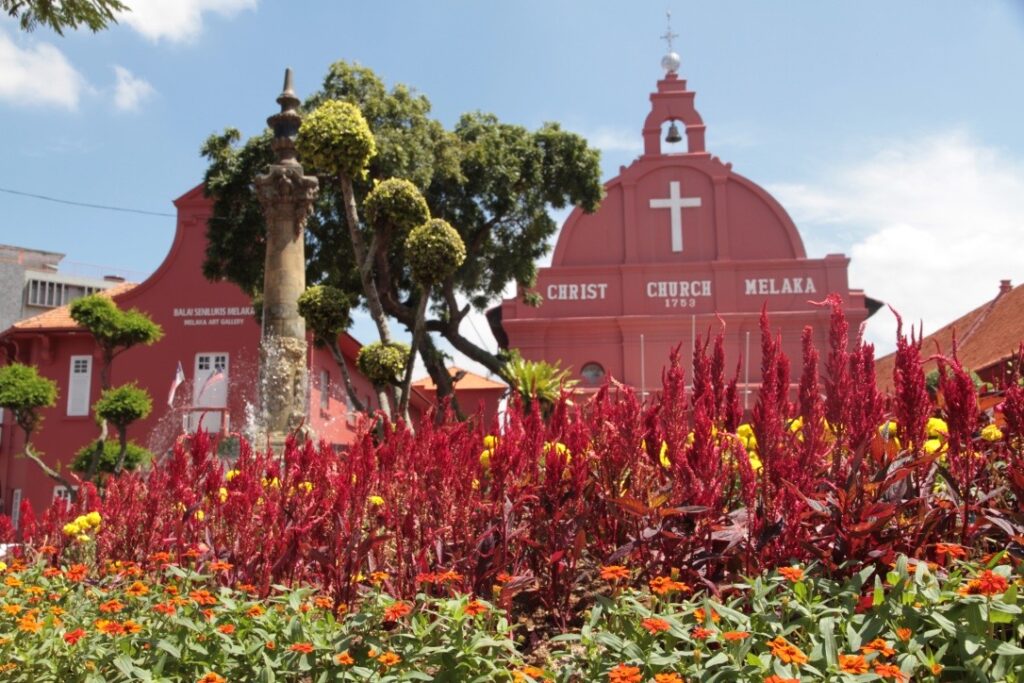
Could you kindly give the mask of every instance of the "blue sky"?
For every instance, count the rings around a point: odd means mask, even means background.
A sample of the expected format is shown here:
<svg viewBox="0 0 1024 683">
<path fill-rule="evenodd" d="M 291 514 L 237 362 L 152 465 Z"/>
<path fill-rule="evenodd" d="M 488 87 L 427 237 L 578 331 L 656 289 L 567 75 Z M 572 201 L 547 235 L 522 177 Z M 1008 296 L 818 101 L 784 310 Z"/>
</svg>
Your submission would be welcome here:
<svg viewBox="0 0 1024 683">
<path fill-rule="evenodd" d="M 355 60 L 376 70 L 389 84 L 403 81 L 429 96 L 440 120 L 451 125 L 463 111 L 483 110 L 531 128 L 553 119 L 601 146 L 606 179 L 638 154 L 648 95 L 659 78 L 666 8 L 671 8 L 682 67 L 708 128 L 708 149 L 775 194 L 795 219 L 812 257 L 839 250 L 852 256 L 851 281 L 932 330 L 993 296 L 1002 277 L 1024 283 L 1024 91 L 1024 2 L 1017 0 L 850 2 L 734 0 L 675 2 L 581 0 L 501 3 L 476 1 L 372 2 L 253 0 L 126 0 L 137 11 L 102 33 L 19 32 L 13 20 L 0 20 L 0 104 L 7 161 L 0 167 L 0 188 L 171 214 L 171 201 L 200 181 L 205 166 L 197 151 L 207 134 L 231 125 L 256 134 L 274 109 L 284 67 L 293 67 L 300 96 L 315 90 L 332 60 Z M 66 206 L 0 193 L 0 242 L 63 252 L 70 262 L 100 265 L 142 278 L 158 266 L 173 239 L 173 218 L 124 214 Z M 884 350 L 891 345 L 891 316 L 879 315 L 868 331 Z"/>
</svg>

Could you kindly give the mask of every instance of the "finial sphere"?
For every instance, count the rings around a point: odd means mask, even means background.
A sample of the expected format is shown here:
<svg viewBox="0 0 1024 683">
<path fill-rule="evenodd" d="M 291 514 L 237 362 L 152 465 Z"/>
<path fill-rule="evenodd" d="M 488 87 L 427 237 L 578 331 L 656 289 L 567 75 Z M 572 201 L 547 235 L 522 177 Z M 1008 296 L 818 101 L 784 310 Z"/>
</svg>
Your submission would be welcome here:
<svg viewBox="0 0 1024 683">
<path fill-rule="evenodd" d="M 662 68 L 669 74 L 676 74 L 678 71 L 681 64 L 680 56 L 676 52 L 671 52 L 662 57 L 661 64 Z"/>
</svg>

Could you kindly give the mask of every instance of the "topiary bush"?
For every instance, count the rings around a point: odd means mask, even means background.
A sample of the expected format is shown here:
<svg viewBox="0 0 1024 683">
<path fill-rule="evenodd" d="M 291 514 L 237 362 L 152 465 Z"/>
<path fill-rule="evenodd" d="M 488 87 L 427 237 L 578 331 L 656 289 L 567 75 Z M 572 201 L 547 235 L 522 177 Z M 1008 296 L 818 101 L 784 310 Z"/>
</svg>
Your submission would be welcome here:
<svg viewBox="0 0 1024 683">
<path fill-rule="evenodd" d="M 147 391 L 140 388 L 133 382 L 101 392 L 101 397 L 93 406 L 97 418 L 109 421 L 120 429 L 137 420 L 143 419 L 149 415 L 152 409 L 152 400 Z"/>
<path fill-rule="evenodd" d="M 466 256 L 465 244 L 456 230 L 447 222 L 441 219 L 433 219 L 411 231 L 405 243 L 408 261 L 415 279 L 422 284 L 427 285 L 440 283 L 455 272 L 465 260 Z"/>
<path fill-rule="evenodd" d="M 306 289 L 298 298 L 298 308 L 308 327 L 313 331 L 315 342 L 319 344 L 330 343 L 352 323 L 350 314 L 352 303 L 351 298 L 343 291 L 335 287 L 327 285 L 314 285 Z"/>
<path fill-rule="evenodd" d="M 363 210 L 369 224 L 376 229 L 392 228 L 405 233 L 428 221 L 430 217 L 430 212 L 425 199 L 416 186 L 408 180 L 397 178 L 389 178 L 377 184 L 366 197 L 363 204 Z"/>
<path fill-rule="evenodd" d="M 408 345 L 398 342 L 393 342 L 386 344 L 378 341 L 363 346 L 357 358 L 357 364 L 361 372 L 377 386 L 397 383 L 408 359 L 410 350 Z"/>
<path fill-rule="evenodd" d="M 374 137 L 359 108 L 349 102 L 330 100 L 323 103 L 302 121 L 297 140 L 297 148 L 302 161 L 313 170 L 327 175 L 354 178 L 362 175 L 368 163 L 376 154 L 376 145 Z"/>
<path fill-rule="evenodd" d="M 114 439 L 108 439 L 103 442 L 103 447 L 98 462 L 97 470 L 102 473 L 113 474 L 120 454 L 120 443 Z M 128 442 L 123 465 L 123 469 L 134 470 L 151 462 L 153 458 L 153 453 L 147 449 L 133 442 Z M 96 442 L 89 442 L 78 450 L 72 463 L 72 469 L 76 472 L 83 473 L 88 471 L 91 459 L 96 451 Z"/>
</svg>

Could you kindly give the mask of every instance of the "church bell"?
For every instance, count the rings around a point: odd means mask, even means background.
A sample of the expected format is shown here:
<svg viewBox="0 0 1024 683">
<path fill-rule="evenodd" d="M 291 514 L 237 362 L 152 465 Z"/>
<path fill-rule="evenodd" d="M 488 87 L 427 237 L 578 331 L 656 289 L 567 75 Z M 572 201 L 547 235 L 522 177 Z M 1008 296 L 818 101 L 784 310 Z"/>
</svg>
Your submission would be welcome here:
<svg viewBox="0 0 1024 683">
<path fill-rule="evenodd" d="M 675 121 L 672 121 L 668 130 L 665 140 L 665 142 L 672 144 L 680 142 L 682 139 L 680 132 L 677 126 Z"/>
</svg>

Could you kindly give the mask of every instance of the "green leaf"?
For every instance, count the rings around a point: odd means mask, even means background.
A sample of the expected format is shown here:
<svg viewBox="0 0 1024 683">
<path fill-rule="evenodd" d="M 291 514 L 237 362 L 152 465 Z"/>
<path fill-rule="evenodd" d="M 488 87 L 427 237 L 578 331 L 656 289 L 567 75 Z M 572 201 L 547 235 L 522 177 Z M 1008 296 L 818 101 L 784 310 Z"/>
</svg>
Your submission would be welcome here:
<svg viewBox="0 0 1024 683">
<path fill-rule="evenodd" d="M 156 646 L 157 648 L 166 652 L 177 659 L 181 659 L 181 649 L 166 639 L 162 639 L 157 642 Z"/>
<path fill-rule="evenodd" d="M 1017 645 L 1007 642 L 1002 642 L 995 648 L 994 652 L 996 655 L 1015 656 L 1024 655 L 1024 649 Z"/>
</svg>

